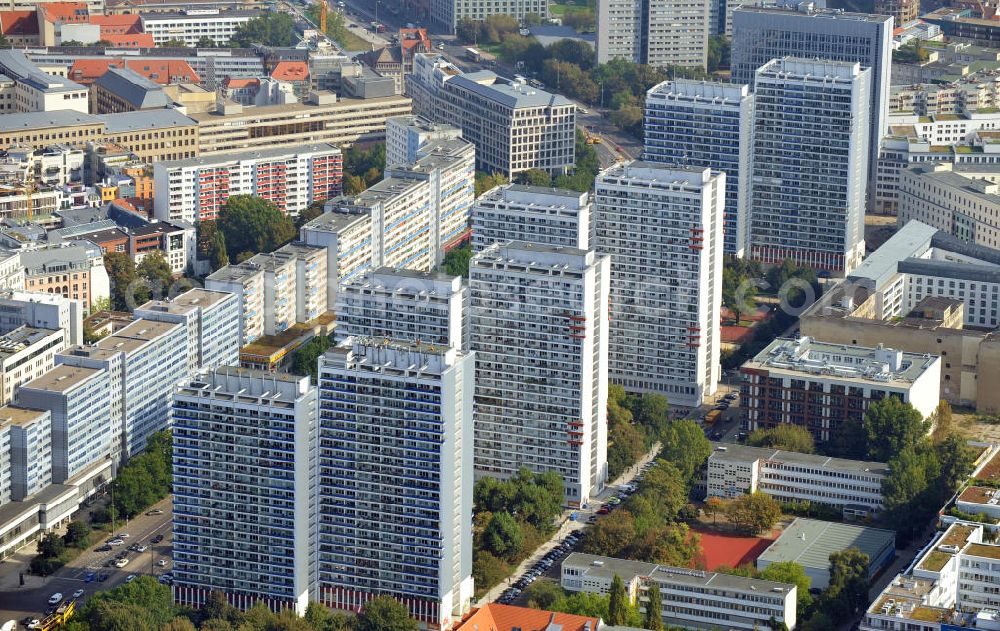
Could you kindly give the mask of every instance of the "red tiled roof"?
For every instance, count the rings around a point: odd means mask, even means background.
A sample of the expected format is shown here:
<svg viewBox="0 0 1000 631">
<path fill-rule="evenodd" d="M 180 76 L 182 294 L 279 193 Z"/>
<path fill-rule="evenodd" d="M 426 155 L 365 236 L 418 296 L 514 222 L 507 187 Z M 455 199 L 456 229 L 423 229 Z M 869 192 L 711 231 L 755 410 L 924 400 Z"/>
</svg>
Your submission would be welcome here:
<svg viewBox="0 0 1000 631">
<path fill-rule="evenodd" d="M 520 631 L 543 631 L 552 623 L 560 625 L 562 631 L 584 631 L 588 624 L 591 631 L 596 631 L 600 622 L 599 618 L 582 616 L 509 605 L 491 603 L 475 611 L 456 627 L 454 631 L 512 631 L 516 628 Z"/>
<path fill-rule="evenodd" d="M 159 84 L 166 85 L 172 82 L 182 82 L 199 83 L 200 79 L 187 62 L 178 60 L 162 60 L 109 58 L 111 59 L 83 59 L 75 61 L 70 68 L 68 78 L 73 81 L 86 85 L 92 83 L 105 74 L 110 67 L 126 67 L 138 73 Z"/>
<path fill-rule="evenodd" d="M 87 22 L 89 18 L 88 4 L 81 2 L 54 2 L 50 3 L 44 3 L 39 5 L 39 10 L 43 11 L 44 19 L 49 22 L 54 22 L 58 21 L 67 22 Z"/>
<path fill-rule="evenodd" d="M 277 63 L 270 76 L 276 80 L 293 81 L 302 81 L 308 79 L 308 68 L 306 63 L 301 61 L 282 61 Z"/>
<path fill-rule="evenodd" d="M 401 28 L 399 34 L 401 46 L 404 50 L 408 50 L 416 48 L 424 48 L 427 52 L 431 50 L 432 44 L 426 28 Z"/>
<path fill-rule="evenodd" d="M 102 29 L 101 40 L 108 42 L 119 48 L 154 48 L 155 46 L 153 35 L 148 33 L 104 33 Z"/>
<path fill-rule="evenodd" d="M 260 82 L 258 78 L 242 78 L 226 77 L 223 82 L 223 87 L 230 89 L 246 88 L 252 86 L 259 86 Z"/>
<path fill-rule="evenodd" d="M 39 30 L 35 11 L 0 11 L 0 32 L 5 36 L 20 36 L 39 35 Z"/>
<path fill-rule="evenodd" d="M 91 16 L 89 23 L 100 26 L 102 37 L 108 34 L 136 34 L 142 32 L 142 28 L 139 14 L 127 14 L 123 15 Z"/>
</svg>

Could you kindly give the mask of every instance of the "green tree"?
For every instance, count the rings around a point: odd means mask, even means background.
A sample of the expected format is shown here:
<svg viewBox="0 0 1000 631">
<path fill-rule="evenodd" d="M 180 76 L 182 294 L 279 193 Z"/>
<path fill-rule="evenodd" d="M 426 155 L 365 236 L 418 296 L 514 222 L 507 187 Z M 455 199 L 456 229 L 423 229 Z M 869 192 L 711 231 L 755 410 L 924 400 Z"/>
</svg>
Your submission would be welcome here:
<svg viewBox="0 0 1000 631">
<path fill-rule="evenodd" d="M 122 631 L 145 630 L 156 631 L 168 624 L 177 616 L 177 609 L 174 605 L 171 588 L 161 584 L 151 576 L 140 576 L 133 581 L 119 586 L 109 591 L 95 593 L 83 608 L 80 617 L 88 621 L 92 631 Z"/>
<path fill-rule="evenodd" d="M 852 619 L 868 605 L 868 578 L 869 556 L 855 548 L 850 548 L 830 555 L 830 583 L 821 598 L 820 609 L 833 620 L 845 620 Z"/>
<path fill-rule="evenodd" d="M 830 617 L 826 614 L 820 611 L 816 611 L 797 628 L 801 631 L 834 631 L 836 627 Z"/>
<path fill-rule="evenodd" d="M 295 222 L 297 227 L 300 227 L 323 214 L 325 202 L 323 201 L 316 201 L 298 214 Z"/>
<path fill-rule="evenodd" d="M 550 610 L 584 616 L 600 618 L 602 620 L 608 620 L 608 614 L 609 600 L 608 596 L 596 593 L 576 592 L 556 601 L 551 605 Z"/>
<path fill-rule="evenodd" d="M 217 47 L 215 40 L 208 36 L 203 34 L 196 43 L 196 48 L 213 48 Z"/>
<path fill-rule="evenodd" d="M 315 631 L 350 631 L 351 627 L 352 617 L 348 614 L 338 611 L 334 611 L 324 606 L 314 602 L 310 602 L 308 606 L 304 617 L 305 621 L 309 623 Z"/>
<path fill-rule="evenodd" d="M 914 407 L 894 396 L 890 396 L 872 403 L 864 416 L 864 425 L 868 441 L 868 458 L 875 461 L 885 462 L 906 448 L 916 446 L 927 434 L 928 424 Z"/>
<path fill-rule="evenodd" d="M 354 626 L 354 631 L 417 631 L 418 625 L 416 621 L 410 617 L 407 608 L 400 602 L 389 596 L 378 596 L 365 603 L 361 613 L 357 616 Z"/>
<path fill-rule="evenodd" d="M 293 374 L 310 376 L 313 384 L 316 384 L 318 379 L 318 358 L 330 348 L 330 341 L 328 336 L 320 335 L 313 338 L 296 350 L 290 370 Z"/>
<path fill-rule="evenodd" d="M 231 41 L 231 45 L 247 48 L 254 44 L 281 47 L 293 46 L 297 40 L 293 17 L 287 13 L 274 11 L 264 13 L 259 17 L 249 20 L 238 27 Z"/>
<path fill-rule="evenodd" d="M 722 69 L 727 69 L 730 67 L 731 47 L 729 39 L 724 35 L 717 35 L 709 37 L 707 69 L 710 73 Z"/>
<path fill-rule="evenodd" d="M 726 266 L 723 270 L 723 286 L 722 297 L 723 305 L 736 316 L 737 325 L 739 325 L 743 314 L 756 308 L 757 287 L 749 276 L 742 274 L 736 269 Z"/>
<path fill-rule="evenodd" d="M 647 393 L 633 400 L 631 408 L 635 422 L 646 427 L 651 431 L 653 436 L 658 438 L 664 435 L 670 423 L 669 416 L 669 404 L 667 399 L 664 395 Z"/>
<path fill-rule="evenodd" d="M 932 417 L 933 435 L 935 442 L 939 442 L 952 434 L 955 429 L 952 411 L 950 404 L 945 400 L 940 400 Z"/>
<path fill-rule="evenodd" d="M 38 545 L 38 551 L 41 556 L 49 558 L 53 558 L 58 557 L 64 553 L 66 548 L 66 544 L 63 538 L 56 533 L 50 532 L 43 536 Z"/>
<path fill-rule="evenodd" d="M 565 14 L 562 19 L 564 25 L 574 29 L 579 33 L 592 32 L 596 29 L 596 18 L 593 8 L 587 7 L 582 7 L 579 9 Z"/>
<path fill-rule="evenodd" d="M 474 550 L 474 555 L 472 573 L 476 586 L 481 589 L 491 587 L 497 584 L 511 574 L 511 568 L 502 560 L 485 551 L 479 550 Z"/>
<path fill-rule="evenodd" d="M 173 280 L 173 273 L 161 250 L 156 250 L 145 255 L 136 267 L 136 272 L 137 276 L 146 280 L 150 286 L 165 295 Z"/>
<path fill-rule="evenodd" d="M 115 310 L 122 311 L 130 311 L 136 305 L 146 301 L 137 302 L 136 298 L 132 296 L 133 284 L 137 279 L 135 263 L 126 253 L 110 252 L 103 255 L 104 265 L 110 281 L 112 305 Z"/>
<path fill-rule="evenodd" d="M 656 516 L 661 523 L 674 521 L 678 513 L 686 502 L 688 494 L 687 479 L 674 463 L 663 459 L 658 459 L 653 466 L 646 472 L 638 493 L 629 501 L 636 502 L 643 498 L 648 499 L 656 511 Z"/>
<path fill-rule="evenodd" d="M 230 259 L 237 258 L 238 254 L 246 252 L 257 253 L 269 253 L 286 244 L 296 237 L 294 222 L 271 202 L 264 199 L 247 195 L 235 195 L 228 198 L 219 216 L 218 227 L 224 236 Z"/>
<path fill-rule="evenodd" d="M 171 38 L 166 41 L 162 46 L 164 48 L 186 48 L 187 46 L 184 40 L 176 38 Z"/>
<path fill-rule="evenodd" d="M 499 558 L 513 560 L 521 551 L 523 543 L 523 537 L 520 527 L 512 515 L 506 512 L 498 512 L 493 514 L 483 534 L 483 544 L 486 551 Z"/>
<path fill-rule="evenodd" d="M 956 434 L 952 433 L 938 443 L 935 450 L 940 467 L 940 475 L 937 486 L 945 492 L 944 500 L 952 494 L 963 481 L 967 479 L 974 469 L 975 452 L 966 441 Z"/>
<path fill-rule="evenodd" d="M 626 509 L 620 509 L 599 519 L 594 525 L 587 529 L 581 542 L 581 551 L 585 553 L 617 557 L 621 555 L 636 538 L 636 526 L 634 516 Z"/>
<path fill-rule="evenodd" d="M 695 421 L 688 419 L 680 419 L 669 423 L 660 438 L 662 446 L 660 457 L 676 465 L 685 484 L 690 485 L 696 473 L 704 466 L 712 452 L 712 445 Z"/>
<path fill-rule="evenodd" d="M 664 631 L 664 627 L 662 615 L 662 602 L 658 586 L 655 582 L 651 582 L 647 590 L 647 600 L 643 620 L 643 628 L 653 631 Z"/>
<path fill-rule="evenodd" d="M 628 620 L 628 612 L 629 600 L 623 580 L 619 575 L 615 574 L 613 577 L 609 595 L 608 625 L 623 626 L 627 624 Z"/>
<path fill-rule="evenodd" d="M 212 271 L 215 271 L 229 264 L 229 259 L 226 250 L 225 239 L 215 220 L 203 220 L 198 223 L 196 248 L 198 258 L 202 260 L 208 260 Z"/>
<path fill-rule="evenodd" d="M 807 429 L 798 425 L 783 423 L 769 429 L 759 429 L 752 432 L 746 441 L 749 446 L 773 448 L 807 454 L 815 453 L 815 443 L 812 433 Z"/>
<path fill-rule="evenodd" d="M 545 187 L 551 186 L 551 177 L 548 172 L 538 169 L 529 169 L 519 173 L 515 179 L 516 183 L 534 186 Z"/>
<path fill-rule="evenodd" d="M 475 175 L 475 196 L 478 197 L 484 193 L 494 188 L 508 183 L 507 179 L 503 174 L 497 173 L 489 174 L 478 170 Z"/>
<path fill-rule="evenodd" d="M 74 520 L 69 523 L 67 527 L 67 532 L 63 536 L 63 540 L 66 546 L 72 546 L 80 548 L 86 548 L 90 532 L 89 526 L 83 522 Z"/>
<path fill-rule="evenodd" d="M 842 458 L 860 460 L 867 458 L 868 452 L 867 435 L 863 419 L 856 417 L 848 417 L 841 420 L 839 424 L 831 433 L 831 438 L 825 450 L 831 455 Z"/>
<path fill-rule="evenodd" d="M 773 562 L 759 573 L 759 578 L 776 582 L 795 585 L 797 589 L 797 611 L 803 615 L 811 607 L 813 599 L 810 592 L 811 584 L 811 578 L 807 575 L 803 566 L 792 561 Z"/>
<path fill-rule="evenodd" d="M 469 268 L 472 256 L 471 244 L 467 243 L 457 247 L 454 247 L 446 253 L 441 266 L 444 272 L 453 276 L 461 276 L 464 278 L 469 278 Z"/>
<path fill-rule="evenodd" d="M 636 462 L 645 452 L 645 440 L 641 431 L 628 422 L 619 422 L 614 424 L 608 423 L 612 426 L 609 430 L 607 453 L 608 475 L 610 479 L 615 479 Z"/>
<path fill-rule="evenodd" d="M 543 580 L 539 580 L 530 584 L 524 591 L 524 595 L 527 600 L 528 606 L 537 609 L 549 610 L 553 605 L 561 599 L 565 598 L 566 593 L 557 582 Z"/>
<path fill-rule="evenodd" d="M 666 523 L 661 526 L 647 529 L 634 540 L 627 548 L 624 557 L 639 561 L 657 563 L 677 567 L 691 567 L 701 554 L 700 536 L 683 523 Z"/>
<path fill-rule="evenodd" d="M 349 174 L 344 176 L 343 183 L 343 191 L 344 195 L 351 196 L 357 195 L 367 189 L 367 185 L 363 177 L 355 175 Z"/>
<path fill-rule="evenodd" d="M 478 39 L 480 27 L 479 22 L 467 17 L 463 17 L 456 23 L 456 36 L 459 42 L 466 44 L 476 43 Z"/>
<path fill-rule="evenodd" d="M 781 508 L 778 502 L 762 492 L 757 491 L 750 494 L 746 494 L 733 499 L 726 505 L 726 513 L 727 517 L 737 530 L 753 537 L 771 529 L 781 516 Z"/>
</svg>

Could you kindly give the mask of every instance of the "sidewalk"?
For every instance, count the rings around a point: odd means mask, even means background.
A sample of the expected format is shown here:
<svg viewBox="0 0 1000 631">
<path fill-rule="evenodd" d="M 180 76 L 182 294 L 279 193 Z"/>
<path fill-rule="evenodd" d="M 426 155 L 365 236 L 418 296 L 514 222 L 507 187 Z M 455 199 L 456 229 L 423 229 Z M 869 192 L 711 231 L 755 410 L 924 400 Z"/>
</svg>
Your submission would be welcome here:
<svg viewBox="0 0 1000 631">
<path fill-rule="evenodd" d="M 534 565 L 571 533 L 581 531 L 587 527 L 587 518 L 596 513 L 605 499 L 614 494 L 620 486 L 632 481 L 643 466 L 654 459 L 660 450 L 660 443 L 656 443 L 637 463 L 628 469 L 612 482 L 606 485 L 600 494 L 592 498 L 587 508 L 569 509 L 563 512 L 557 519 L 560 523 L 555 533 L 524 560 L 517 567 L 509 577 L 492 588 L 475 603 L 474 607 L 480 607 L 496 599 L 526 571 Z M 577 521 L 569 520 L 572 513 L 577 513 Z"/>
</svg>

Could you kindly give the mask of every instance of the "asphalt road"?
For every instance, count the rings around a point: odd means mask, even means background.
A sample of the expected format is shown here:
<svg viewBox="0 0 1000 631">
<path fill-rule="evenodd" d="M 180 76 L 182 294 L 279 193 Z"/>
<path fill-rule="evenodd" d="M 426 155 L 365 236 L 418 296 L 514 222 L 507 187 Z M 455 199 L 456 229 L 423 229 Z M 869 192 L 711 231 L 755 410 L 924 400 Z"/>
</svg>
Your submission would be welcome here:
<svg viewBox="0 0 1000 631">
<path fill-rule="evenodd" d="M 172 570 L 171 498 L 167 497 L 155 507 L 163 511 L 162 515 L 141 515 L 118 528 L 116 532 L 130 534 L 124 546 L 116 546 L 109 552 L 97 552 L 97 548 L 105 545 L 106 539 L 100 540 L 52 576 L 43 578 L 27 575 L 27 562 L 31 558 L 21 554 L 13 561 L 9 559 L 0 565 L 0 622 L 14 619 L 19 621 L 29 615 L 41 618 L 48 607 L 48 598 L 57 591 L 68 599 L 78 589 L 85 589 L 84 600 L 95 592 L 111 589 L 123 583 L 128 575 L 158 574 Z M 123 568 L 106 567 L 106 563 L 135 543 L 147 545 L 151 548 L 143 553 L 129 552 L 130 563 Z M 90 570 L 109 575 L 105 582 L 85 582 L 84 577 Z M 150 539 L 160 533 L 165 537 L 159 544 L 151 545 Z M 25 586 L 19 586 L 19 574 L 25 572 Z M 159 567 L 156 563 L 162 559 L 166 561 L 166 567 Z"/>
</svg>

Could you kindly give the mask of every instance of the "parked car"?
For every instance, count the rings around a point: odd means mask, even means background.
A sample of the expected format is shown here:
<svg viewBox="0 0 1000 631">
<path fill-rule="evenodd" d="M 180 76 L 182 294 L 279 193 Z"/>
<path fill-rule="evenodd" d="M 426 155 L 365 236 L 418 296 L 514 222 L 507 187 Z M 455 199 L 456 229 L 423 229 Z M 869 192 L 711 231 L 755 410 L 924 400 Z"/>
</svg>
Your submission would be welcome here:
<svg viewBox="0 0 1000 631">
<path fill-rule="evenodd" d="M 37 618 L 33 616 L 28 616 L 21 621 L 24 626 L 28 629 L 36 629 L 40 625 L 41 621 Z"/>
<path fill-rule="evenodd" d="M 125 580 L 124 582 L 127 584 L 132 582 L 136 579 L 136 575 L 132 574 L 134 575 L 128 575 Z"/>
<path fill-rule="evenodd" d="M 161 559 L 155 564 L 159 567 L 166 567 L 168 563 L 169 562 L 165 559 Z"/>
<path fill-rule="evenodd" d="M 120 546 L 125 544 L 124 540 L 119 538 L 113 538 L 107 542 L 107 545 L 112 546 Z"/>
<path fill-rule="evenodd" d="M 74 599 L 78 599 L 80 598 L 84 595 L 85 591 L 84 589 L 78 589 L 73 593 L 72 598 Z"/>
<path fill-rule="evenodd" d="M 85 575 L 84 578 L 84 582 L 87 583 L 94 581 L 96 577 L 96 572 L 92 571 L 88 571 Z"/>
<path fill-rule="evenodd" d="M 161 515 L 165 512 L 164 511 L 160 509 L 154 509 L 149 511 L 148 512 L 147 510 L 146 515 L 150 516 L 157 515 Z"/>
<path fill-rule="evenodd" d="M 130 537 L 130 534 L 126 532 L 122 532 L 116 536 L 120 539 L 126 539 Z"/>
<path fill-rule="evenodd" d="M 63 594 L 59 592 L 52 594 L 48 600 L 48 605 L 57 605 L 62 602 L 63 598 Z"/>
<path fill-rule="evenodd" d="M 104 545 L 97 548 L 96 549 L 97 552 L 108 552 L 112 550 L 112 546 L 107 544 Z"/>
<path fill-rule="evenodd" d="M 147 545 L 137 545 L 134 550 L 138 553 L 142 553 L 146 552 L 149 548 Z"/>
<path fill-rule="evenodd" d="M 597 514 L 600 515 L 605 515 L 609 513 L 610 511 L 608 507 L 606 506 L 602 506 L 601 508 L 597 510 Z"/>
<path fill-rule="evenodd" d="M 158 534 L 151 539 L 151 543 L 154 544 L 160 543 L 164 538 L 164 536 Z"/>
<path fill-rule="evenodd" d="M 123 568 L 129 563 L 129 559 L 127 558 L 122 558 L 115 561 L 115 567 L 119 568 L 119 569 Z"/>
<path fill-rule="evenodd" d="M 103 582 L 107 580 L 109 576 L 107 573 L 100 573 L 97 577 L 98 582 Z"/>
</svg>

